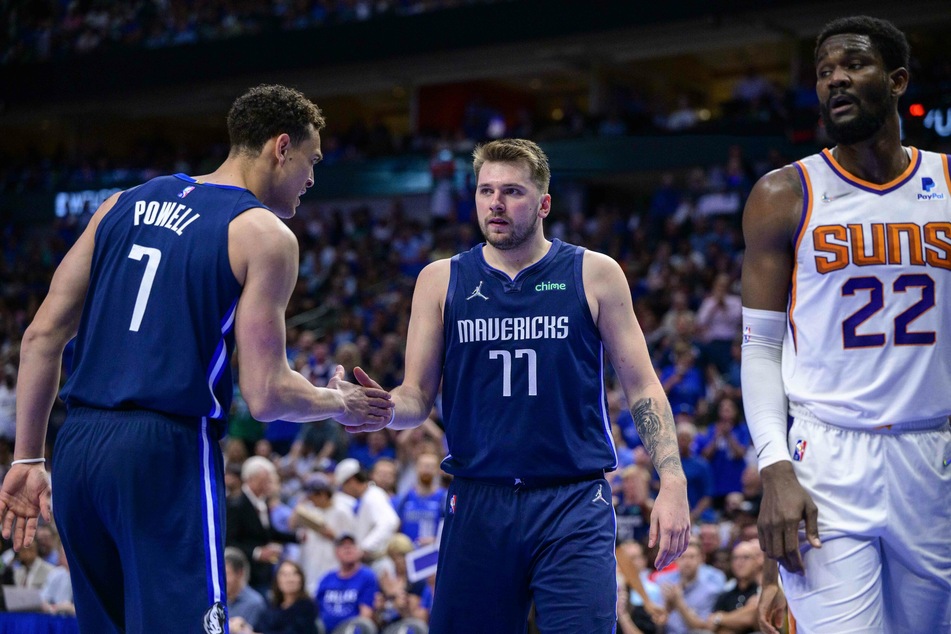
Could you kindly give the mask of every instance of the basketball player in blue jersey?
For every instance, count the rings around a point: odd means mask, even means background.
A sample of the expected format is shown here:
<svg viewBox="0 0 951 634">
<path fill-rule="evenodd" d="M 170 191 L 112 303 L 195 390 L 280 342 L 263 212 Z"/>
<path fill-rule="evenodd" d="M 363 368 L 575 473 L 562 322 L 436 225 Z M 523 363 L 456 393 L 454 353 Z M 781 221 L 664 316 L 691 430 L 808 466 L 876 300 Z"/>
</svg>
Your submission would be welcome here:
<svg viewBox="0 0 951 634">
<path fill-rule="evenodd" d="M 744 405 L 758 455 L 764 492 L 759 520 L 760 541 L 767 554 L 778 561 L 791 617 L 799 633 L 951 632 L 951 392 L 951 200 L 949 157 L 902 146 L 897 103 L 908 87 L 909 46 L 904 34 L 887 21 L 861 16 L 832 21 L 819 34 L 815 54 L 817 89 L 822 118 L 835 146 L 764 176 L 754 187 L 744 214 L 746 249 L 743 272 L 744 336 L 742 373 Z M 763 631 L 776 632 L 772 619 L 782 596 L 773 588 L 776 565 L 768 573 L 760 612 Z"/>
<path fill-rule="evenodd" d="M 236 342 L 242 390 L 253 416 L 260 420 L 390 420 L 389 394 L 344 382 L 341 366 L 326 388 L 317 388 L 289 368 L 285 351 L 285 310 L 297 278 L 298 244 L 281 219 L 292 217 L 321 157 L 319 130 L 325 121 L 319 109 L 299 92 L 282 86 L 258 86 L 236 99 L 227 117 L 231 149 L 226 161 L 212 174 L 195 178 L 181 174 L 158 178 L 108 198 L 57 269 L 47 297 L 22 339 L 15 459 L 0 491 L 2 529 L 18 549 L 32 540 L 39 514 L 50 520 L 50 484 L 43 464 L 47 423 L 57 388 L 64 345 L 78 332 L 73 372 L 62 392 L 69 411 L 54 448 L 52 486 L 56 492 L 53 510 L 68 558 L 80 630 L 85 634 L 120 632 L 225 632 L 226 628 L 223 521 L 224 485 L 218 440 L 224 431 L 233 387 L 230 372 L 230 354 Z"/>
<path fill-rule="evenodd" d="M 428 416 L 442 382 L 443 415 L 449 452 L 442 469 L 455 476 L 449 490 L 439 554 L 431 630 L 435 634 L 520 634 L 525 632 L 530 603 L 534 600 L 538 627 L 546 634 L 607 634 L 615 631 L 616 615 L 615 519 L 605 472 L 616 469 L 617 461 L 605 400 L 604 374 L 607 355 L 625 392 L 640 435 L 660 474 L 661 486 L 651 519 L 650 544 L 658 547 L 657 566 L 663 568 L 685 549 L 690 528 L 685 484 L 670 407 L 649 358 L 644 338 L 634 315 L 630 290 L 620 266 L 612 258 L 544 237 L 543 222 L 551 210 L 547 157 L 535 143 L 511 138 L 488 143 L 474 151 L 477 217 L 487 242 L 467 252 L 427 265 L 417 280 L 408 335 L 404 383 L 393 391 L 395 429 L 418 426 Z M 352 430 L 379 428 L 370 421 Z"/>
</svg>

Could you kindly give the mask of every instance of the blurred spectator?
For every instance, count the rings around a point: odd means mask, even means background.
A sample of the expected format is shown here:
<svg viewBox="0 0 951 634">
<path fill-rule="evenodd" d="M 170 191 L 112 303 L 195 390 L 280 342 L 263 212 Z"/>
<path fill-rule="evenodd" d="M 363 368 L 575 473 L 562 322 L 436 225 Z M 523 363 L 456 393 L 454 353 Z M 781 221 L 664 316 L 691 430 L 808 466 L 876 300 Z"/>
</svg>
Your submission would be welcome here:
<svg viewBox="0 0 951 634">
<path fill-rule="evenodd" d="M 692 538 L 687 548 L 677 561 L 678 570 L 659 574 L 655 580 L 661 587 L 669 614 L 667 625 L 666 634 L 688 634 L 693 629 L 684 617 L 684 612 L 688 610 L 702 619 L 707 617 L 712 611 L 716 600 L 725 587 L 726 579 L 722 572 L 703 563 L 699 542 Z"/>
<path fill-rule="evenodd" d="M 385 429 L 352 437 L 348 453 L 349 457 L 357 459 L 363 468 L 371 469 L 375 462 L 381 458 L 396 459 L 396 451 L 390 439 L 391 431 Z"/>
<path fill-rule="evenodd" d="M 704 458 L 696 456 L 694 452 L 694 444 L 697 434 L 696 426 L 690 422 L 683 421 L 676 423 L 677 437 L 681 460 L 687 482 L 688 503 L 690 507 L 691 521 L 694 525 L 701 519 L 712 506 L 713 484 L 713 475 L 709 464 Z"/>
<path fill-rule="evenodd" d="M 440 458 L 432 453 L 422 453 L 415 459 L 416 485 L 399 499 L 396 505 L 397 513 L 400 519 L 400 531 L 407 536 L 418 546 L 430 545 L 435 541 L 438 529 L 443 517 L 443 510 L 445 506 L 447 490 L 440 485 Z"/>
<path fill-rule="evenodd" d="M 57 554 L 57 558 L 60 563 L 49 572 L 41 590 L 41 596 L 43 603 L 43 611 L 50 614 L 65 615 L 75 615 L 75 606 L 73 600 L 73 594 L 69 571 L 69 566 L 61 542 L 56 538 L 54 550 Z"/>
<path fill-rule="evenodd" d="M 14 438 L 16 429 L 16 370 L 12 365 L 4 363 L 0 359 L 0 438 L 12 442 Z"/>
<path fill-rule="evenodd" d="M 615 491 L 614 502 L 616 517 L 616 537 L 619 542 L 628 541 L 640 541 L 647 538 L 650 530 L 650 516 L 654 501 L 649 497 L 651 476 L 650 472 L 637 464 L 624 468 L 621 474 L 621 486 Z"/>
<path fill-rule="evenodd" d="M 22 546 L 16 554 L 13 566 L 12 582 L 16 587 L 42 589 L 55 567 L 42 559 L 38 555 L 35 541 L 27 545 Z"/>
<path fill-rule="evenodd" d="M 397 484 L 398 472 L 397 462 L 389 458 L 380 458 L 373 465 L 370 472 L 369 479 L 387 494 L 395 508 L 397 499 L 396 484 Z"/>
<path fill-rule="evenodd" d="M 713 554 L 724 545 L 724 540 L 722 532 L 718 523 L 710 521 L 701 521 L 698 526 L 694 524 L 705 563 L 713 565 Z"/>
<path fill-rule="evenodd" d="M 427 605 L 431 606 L 432 598 L 431 589 L 425 581 L 410 582 L 407 575 L 406 557 L 414 548 L 409 536 L 397 532 L 387 545 L 385 564 L 377 574 L 380 590 L 376 597 L 374 608 L 376 621 L 385 632 L 402 627 L 408 628 L 416 626 L 418 632 L 426 631 L 428 620 L 428 609 Z"/>
<path fill-rule="evenodd" d="M 742 316 L 742 304 L 739 296 L 730 292 L 731 278 L 726 274 L 720 274 L 715 278 L 711 291 L 704 299 L 697 312 L 697 323 L 707 359 L 714 364 L 720 372 L 727 372 L 732 360 L 732 344 L 741 330 Z"/>
<path fill-rule="evenodd" d="M 692 414 L 697 411 L 697 407 L 701 398 L 705 395 L 706 390 L 703 372 L 697 365 L 695 352 L 692 346 L 682 341 L 674 345 L 672 362 L 662 369 L 660 376 L 661 382 L 668 396 L 672 410 L 675 414 L 681 411 L 685 411 Z"/>
<path fill-rule="evenodd" d="M 619 607 L 627 612 L 634 627 L 627 630 L 642 632 L 646 634 L 663 631 L 668 616 L 664 604 L 663 594 L 659 585 L 650 579 L 648 564 L 643 544 L 639 541 L 627 540 L 619 543 L 616 554 L 620 574 L 619 589 L 624 595 L 619 602 Z M 619 609 L 619 625 L 622 620 L 621 609 Z"/>
<path fill-rule="evenodd" d="M 355 531 L 353 536 L 362 553 L 371 561 L 383 555 L 387 544 L 399 527 L 400 520 L 386 493 L 370 481 L 367 473 L 354 458 L 347 458 L 339 463 L 334 470 L 334 480 L 340 492 L 350 496 L 355 515 Z"/>
<path fill-rule="evenodd" d="M 733 579 L 733 585 L 719 596 L 714 606 L 714 612 L 708 620 L 709 624 L 728 634 L 745 634 L 757 630 L 756 608 L 764 560 L 764 554 L 760 547 L 758 540 L 741 541 L 734 547 L 731 557 L 731 567 Z"/>
<path fill-rule="evenodd" d="M 38 556 L 52 565 L 56 566 L 60 564 L 61 555 L 59 551 L 60 540 L 52 525 L 44 522 L 38 524 L 34 538 L 36 545 Z"/>
<path fill-rule="evenodd" d="M 722 509 L 725 496 L 732 492 L 742 491 L 742 474 L 746 466 L 746 452 L 752 444 L 748 429 L 740 420 L 740 408 L 734 399 L 723 397 L 715 405 L 714 419 L 706 432 L 699 435 L 696 442 L 700 455 L 707 460 L 713 471 L 713 483 L 714 508 Z"/>
<path fill-rule="evenodd" d="M 263 616 L 267 609 L 267 601 L 259 592 L 248 586 L 250 575 L 249 562 L 242 551 L 234 547 L 227 547 L 224 552 L 227 603 L 229 617 L 239 617 L 245 620 L 252 628 L 256 629 L 260 627 Z"/>
<path fill-rule="evenodd" d="M 261 456 L 251 456 L 242 467 L 242 483 L 241 493 L 228 500 L 226 512 L 226 545 L 235 547 L 242 551 L 251 563 L 250 572 L 250 585 L 260 593 L 265 594 L 271 584 L 273 567 L 283 552 L 282 544 L 296 541 L 295 535 L 282 532 L 272 526 L 268 500 L 274 490 L 277 473 L 275 466 L 270 460 Z"/>
<path fill-rule="evenodd" d="M 316 604 L 306 591 L 303 572 L 295 562 L 285 560 L 279 565 L 274 578 L 271 591 L 272 600 L 261 621 L 260 634 L 318 634 L 316 622 L 318 612 Z"/>
<path fill-rule="evenodd" d="M 341 534 L 353 534 L 355 529 L 355 518 L 349 501 L 345 496 L 335 493 L 333 485 L 327 477 L 320 473 L 314 473 L 307 478 L 302 489 L 304 494 L 295 507 L 290 525 L 303 533 L 299 563 L 304 571 L 308 595 L 313 596 L 320 580 L 325 574 L 337 566 L 334 543 Z"/>
<path fill-rule="evenodd" d="M 688 626 L 695 630 L 716 632 L 720 634 L 746 634 L 755 631 L 757 622 L 756 607 L 760 575 L 762 571 L 763 554 L 757 542 L 747 541 L 738 544 L 734 547 L 731 558 L 731 569 L 734 575 L 729 587 L 716 597 L 713 610 L 709 615 L 702 615 L 695 611 L 684 601 L 674 601 L 675 608 Z"/>
<path fill-rule="evenodd" d="M 375 595 L 379 589 L 376 577 L 372 571 L 361 563 L 363 553 L 353 535 L 344 534 L 336 540 L 336 554 L 339 564 L 338 569 L 329 573 L 320 581 L 316 596 L 320 616 L 326 631 L 331 633 L 344 623 L 356 621 L 368 632 L 376 632 L 377 628 L 373 620 Z"/>
</svg>

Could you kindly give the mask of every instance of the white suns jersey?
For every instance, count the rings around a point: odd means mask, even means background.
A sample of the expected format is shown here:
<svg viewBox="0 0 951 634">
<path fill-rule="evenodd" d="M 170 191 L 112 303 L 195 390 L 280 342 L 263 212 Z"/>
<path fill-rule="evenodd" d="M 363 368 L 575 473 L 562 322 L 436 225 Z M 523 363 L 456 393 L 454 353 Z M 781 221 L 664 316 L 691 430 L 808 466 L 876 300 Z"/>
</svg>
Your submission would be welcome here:
<svg viewBox="0 0 951 634">
<path fill-rule="evenodd" d="M 911 160 L 908 168 L 897 179 L 879 186 L 849 175 L 827 150 L 794 163 L 802 182 L 804 195 L 803 214 L 798 233 L 783 355 L 783 377 L 790 403 L 802 405 L 822 421 L 847 428 L 869 428 L 951 415 L 951 178 L 947 156 L 906 147 Z"/>
</svg>

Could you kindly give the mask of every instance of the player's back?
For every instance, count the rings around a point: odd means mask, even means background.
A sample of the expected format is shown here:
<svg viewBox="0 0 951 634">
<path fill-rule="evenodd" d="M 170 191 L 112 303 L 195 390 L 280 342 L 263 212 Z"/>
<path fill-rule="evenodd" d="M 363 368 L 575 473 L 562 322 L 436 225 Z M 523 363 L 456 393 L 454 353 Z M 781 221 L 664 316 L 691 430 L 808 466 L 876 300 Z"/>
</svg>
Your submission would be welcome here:
<svg viewBox="0 0 951 634">
<path fill-rule="evenodd" d="M 555 240 L 546 256 L 521 272 L 513 279 L 485 263 L 481 245 L 453 258 L 445 312 L 445 356 L 443 386 L 443 413 L 450 453 L 443 468 L 454 475 L 473 478 L 548 478 L 571 477 L 615 468 L 616 459 L 603 390 L 603 348 L 586 299 L 582 279 L 583 249 Z"/>
<path fill-rule="evenodd" d="M 96 231 L 89 287 L 78 334 L 72 373 L 62 393 L 67 403 L 103 408 L 139 408 L 177 415 L 220 418 L 227 415 L 233 389 L 229 357 L 234 344 L 233 329 L 236 304 L 241 288 L 232 271 L 228 254 L 228 226 L 232 219 L 247 209 L 265 206 L 245 188 L 204 184 L 181 174 L 160 177 L 122 193 L 111 210 L 102 219 Z"/>
<path fill-rule="evenodd" d="M 878 186 L 849 175 L 827 150 L 796 163 L 804 189 L 803 219 L 797 240 L 788 329 L 783 352 L 783 377 L 793 409 L 800 403 L 823 421 L 846 427 L 869 427 L 943 417 L 951 413 L 951 309 L 946 299 L 951 289 L 951 183 L 946 156 L 909 148 L 910 166 L 894 181 Z"/>
</svg>

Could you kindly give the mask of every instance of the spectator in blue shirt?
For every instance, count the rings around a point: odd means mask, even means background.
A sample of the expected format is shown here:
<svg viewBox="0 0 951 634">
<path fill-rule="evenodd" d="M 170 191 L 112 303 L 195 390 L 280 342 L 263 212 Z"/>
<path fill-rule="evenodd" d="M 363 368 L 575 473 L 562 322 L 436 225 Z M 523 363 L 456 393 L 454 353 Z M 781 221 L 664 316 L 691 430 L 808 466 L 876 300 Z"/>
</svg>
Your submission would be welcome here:
<svg viewBox="0 0 951 634">
<path fill-rule="evenodd" d="M 714 604 L 726 585 L 726 578 L 723 572 L 704 563 L 699 541 L 692 537 L 686 550 L 677 561 L 678 570 L 662 573 L 655 580 L 661 587 L 669 613 L 666 634 L 687 634 L 691 631 L 681 613 L 685 606 L 704 620 L 713 610 Z"/>
<path fill-rule="evenodd" d="M 415 464 L 417 483 L 398 501 L 396 509 L 401 521 L 401 532 L 406 535 L 418 546 L 434 543 L 440 521 L 442 520 L 447 491 L 440 483 L 439 457 L 432 453 L 426 452 L 417 456 Z"/>
<path fill-rule="evenodd" d="M 373 627 L 368 631 L 376 631 L 372 621 L 375 595 L 378 591 L 378 582 L 372 570 L 361 563 L 363 552 L 358 546 L 353 535 L 343 534 L 336 541 L 336 555 L 341 567 L 324 576 L 318 587 L 316 598 L 321 619 L 327 632 L 333 632 L 341 623 L 357 620 L 370 623 Z"/>
<path fill-rule="evenodd" d="M 673 412 L 678 412 L 683 404 L 690 407 L 691 411 L 695 411 L 700 400 L 705 395 L 706 387 L 703 373 L 696 363 L 696 357 L 692 348 L 678 343 L 673 352 L 673 362 L 661 371 L 660 380 L 668 397 Z"/>
<path fill-rule="evenodd" d="M 710 425 L 706 433 L 700 435 L 697 440 L 699 454 L 708 461 L 713 472 L 714 480 L 713 488 L 714 506 L 722 510 L 725 497 L 728 493 L 742 491 L 742 475 L 746 466 L 745 455 L 751 444 L 750 434 L 745 424 L 741 423 L 739 406 L 733 398 L 723 397 L 714 405 L 715 419 Z"/>
</svg>

